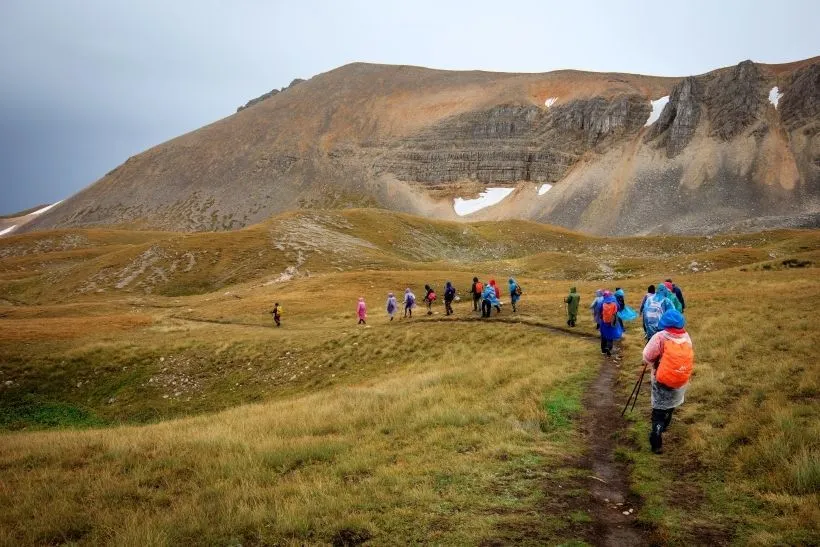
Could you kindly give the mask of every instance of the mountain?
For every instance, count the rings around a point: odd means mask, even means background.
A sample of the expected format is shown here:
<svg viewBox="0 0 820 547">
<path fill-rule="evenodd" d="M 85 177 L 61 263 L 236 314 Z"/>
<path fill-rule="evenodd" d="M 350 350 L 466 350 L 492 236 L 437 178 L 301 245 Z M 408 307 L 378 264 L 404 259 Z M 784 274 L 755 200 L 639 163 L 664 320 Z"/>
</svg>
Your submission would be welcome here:
<svg viewBox="0 0 820 547">
<path fill-rule="evenodd" d="M 234 230 L 292 209 L 379 207 L 440 219 L 456 219 L 453 197 L 473 197 L 488 187 L 514 188 L 502 202 L 467 216 L 470 220 L 529 219 L 595 234 L 705 233 L 820 224 L 820 57 L 787 64 L 770 65 L 747 62 L 694 77 L 663 77 L 564 70 L 541 74 L 442 71 L 408 66 L 352 63 L 252 101 L 233 115 L 136 155 L 89 187 L 28 223 L 21 231 L 95 225 L 120 225 L 132 228 L 183 231 Z"/>
</svg>

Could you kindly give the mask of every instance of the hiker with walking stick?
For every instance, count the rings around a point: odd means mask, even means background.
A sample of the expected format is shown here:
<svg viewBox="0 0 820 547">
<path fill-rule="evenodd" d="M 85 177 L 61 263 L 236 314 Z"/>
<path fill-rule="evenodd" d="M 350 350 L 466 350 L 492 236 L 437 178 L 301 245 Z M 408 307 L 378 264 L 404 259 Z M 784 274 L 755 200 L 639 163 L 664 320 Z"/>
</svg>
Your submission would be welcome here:
<svg viewBox="0 0 820 547">
<path fill-rule="evenodd" d="M 661 316 L 659 323 L 661 330 L 652 336 L 643 351 L 644 367 L 651 366 L 651 399 L 652 411 L 651 420 L 652 424 L 649 439 L 652 451 L 657 454 L 662 453 L 662 434 L 670 425 L 674 409 L 681 405 L 692 373 L 694 356 L 691 338 L 684 328 L 685 320 L 682 314 L 676 310 L 670 309 Z M 640 382 L 635 386 L 639 391 Z"/>
</svg>

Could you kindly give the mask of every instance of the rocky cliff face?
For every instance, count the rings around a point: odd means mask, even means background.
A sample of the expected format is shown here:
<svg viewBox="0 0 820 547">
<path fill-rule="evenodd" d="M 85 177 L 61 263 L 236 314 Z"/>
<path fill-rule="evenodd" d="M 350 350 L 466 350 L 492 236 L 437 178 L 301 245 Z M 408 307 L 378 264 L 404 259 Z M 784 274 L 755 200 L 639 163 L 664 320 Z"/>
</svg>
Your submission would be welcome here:
<svg viewBox="0 0 820 547">
<path fill-rule="evenodd" d="M 650 107 L 645 99 L 636 95 L 621 95 L 612 99 L 596 98 L 588 100 L 577 100 L 550 108 L 527 105 L 503 105 L 488 110 L 459 115 L 444 120 L 414 135 L 388 143 L 385 151 L 375 163 L 376 173 L 393 173 L 399 180 L 426 183 L 435 183 L 471 180 L 489 184 L 520 182 L 555 182 L 561 179 L 584 153 L 637 134 L 649 115 Z"/>
<path fill-rule="evenodd" d="M 817 224 L 820 210 L 820 57 L 787 65 L 759 65 L 748 61 L 696 77 L 671 78 L 565 71 L 543 74 L 512 74 L 436 71 L 416 67 L 352 64 L 252 100 L 236 114 L 135 156 L 88 188 L 25 227 L 31 229 L 97 224 L 126 224 L 132 227 L 178 230 L 232 230 L 258 222 L 274 214 L 298 208 L 384 207 L 432 217 L 456 219 L 451 200 L 466 188 L 472 193 L 488 185 L 516 187 L 516 191 L 501 203 L 467 218 L 526 218 L 599 234 L 702 233 L 723 229 Z M 671 96 L 658 121 L 646 128 L 651 100 Z M 775 84 L 783 94 L 777 109 L 766 98 Z M 537 195 L 537 184 L 554 183 L 548 194 Z"/>
</svg>

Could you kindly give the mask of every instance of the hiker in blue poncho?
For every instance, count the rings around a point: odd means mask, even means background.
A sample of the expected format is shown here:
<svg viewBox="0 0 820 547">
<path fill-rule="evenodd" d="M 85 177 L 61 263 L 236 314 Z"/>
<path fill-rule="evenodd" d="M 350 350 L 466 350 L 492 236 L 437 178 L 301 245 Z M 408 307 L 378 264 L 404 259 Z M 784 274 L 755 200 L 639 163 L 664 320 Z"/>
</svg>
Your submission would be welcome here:
<svg viewBox="0 0 820 547">
<path fill-rule="evenodd" d="M 643 312 L 643 320 L 645 335 L 647 340 L 651 339 L 654 334 L 661 330 L 659 324 L 661 316 L 667 311 L 671 309 L 675 309 L 670 297 L 670 291 L 662 282 L 656 286 L 655 294 L 645 300 Z"/>
<path fill-rule="evenodd" d="M 614 341 L 622 339 L 623 330 L 618 320 L 618 305 L 617 300 L 613 294 L 609 291 L 604 291 L 602 300 L 596 308 L 596 316 L 599 317 L 599 325 L 601 340 L 601 353 L 611 357 Z"/>
<path fill-rule="evenodd" d="M 510 294 L 512 311 L 515 312 L 517 311 L 516 306 L 517 303 L 521 297 L 523 291 L 520 286 L 513 278 L 509 278 L 508 283 Z"/>
<path fill-rule="evenodd" d="M 501 303 L 496 294 L 495 288 L 491 285 L 487 284 L 484 288 L 482 294 L 482 317 L 490 317 L 491 315 L 492 307 L 495 307 L 499 314 L 501 310 Z"/>
<path fill-rule="evenodd" d="M 595 297 L 589 307 L 592 311 L 593 317 L 593 321 L 595 325 L 596 329 L 599 329 L 600 317 L 600 306 L 603 299 L 603 289 L 599 289 L 595 291 Z"/>
</svg>

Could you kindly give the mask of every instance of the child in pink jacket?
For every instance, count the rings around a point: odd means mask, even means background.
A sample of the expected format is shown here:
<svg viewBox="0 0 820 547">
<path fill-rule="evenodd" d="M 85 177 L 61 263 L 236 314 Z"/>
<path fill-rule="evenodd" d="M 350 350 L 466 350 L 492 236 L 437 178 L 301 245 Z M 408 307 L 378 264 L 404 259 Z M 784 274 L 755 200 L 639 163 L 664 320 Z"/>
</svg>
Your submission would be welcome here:
<svg viewBox="0 0 820 547">
<path fill-rule="evenodd" d="M 359 319 L 358 324 L 366 324 L 366 306 L 365 302 L 364 297 L 360 297 L 358 302 L 357 313 Z"/>
</svg>

